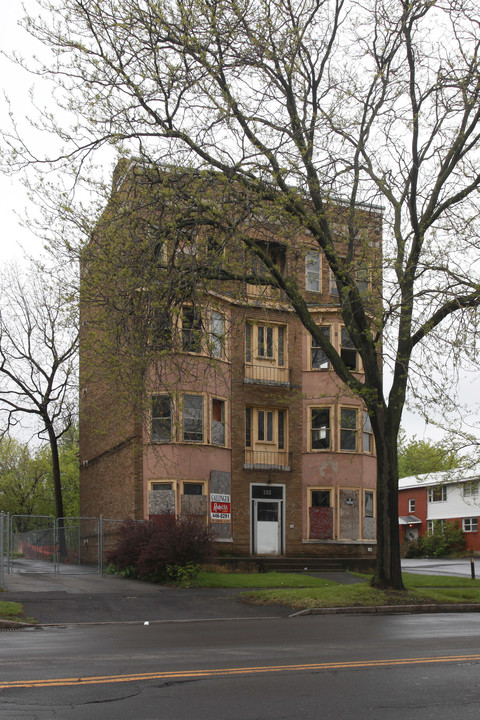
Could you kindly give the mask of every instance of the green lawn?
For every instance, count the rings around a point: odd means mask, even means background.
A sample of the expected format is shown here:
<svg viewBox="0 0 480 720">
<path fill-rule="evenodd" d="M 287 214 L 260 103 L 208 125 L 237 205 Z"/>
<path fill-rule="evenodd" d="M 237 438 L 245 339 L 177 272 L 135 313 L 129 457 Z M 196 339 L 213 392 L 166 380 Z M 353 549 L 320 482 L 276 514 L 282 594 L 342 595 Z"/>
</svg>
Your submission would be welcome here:
<svg viewBox="0 0 480 720">
<path fill-rule="evenodd" d="M 328 580 L 303 574 L 271 573 L 264 573 L 253 574 L 200 572 L 197 586 L 207 587 L 254 588 L 256 589 L 241 596 L 247 602 L 254 604 L 284 604 L 296 609 L 305 609 L 317 607 L 361 607 L 406 604 L 453 603 L 480 603 L 480 580 L 404 573 L 405 592 L 383 592 L 369 586 L 370 577 L 365 576 L 365 582 L 349 585 L 345 585 Z"/>
<path fill-rule="evenodd" d="M 25 621 L 25 618 L 23 616 L 23 608 L 21 604 L 16 602 L 2 601 L 0 599 L 0 619 L 4 620 L 17 621 Z"/>
</svg>

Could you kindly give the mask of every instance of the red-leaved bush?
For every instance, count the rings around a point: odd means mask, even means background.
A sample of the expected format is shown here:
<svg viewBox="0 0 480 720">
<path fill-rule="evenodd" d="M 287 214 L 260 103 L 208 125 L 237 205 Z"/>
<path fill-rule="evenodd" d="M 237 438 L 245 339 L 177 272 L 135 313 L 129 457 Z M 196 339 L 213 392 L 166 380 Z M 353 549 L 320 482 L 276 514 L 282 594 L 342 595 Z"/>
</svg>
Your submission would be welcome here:
<svg viewBox="0 0 480 720">
<path fill-rule="evenodd" d="M 119 529 L 120 540 L 117 546 L 108 556 L 108 561 L 120 570 L 128 570 L 130 574 L 157 580 L 163 579 L 168 575 L 167 567 L 174 566 L 198 565 L 213 559 L 213 535 L 210 527 L 200 520 L 193 517 L 180 517 L 170 514 L 156 517 L 149 521 L 140 521 L 126 520 Z"/>
</svg>

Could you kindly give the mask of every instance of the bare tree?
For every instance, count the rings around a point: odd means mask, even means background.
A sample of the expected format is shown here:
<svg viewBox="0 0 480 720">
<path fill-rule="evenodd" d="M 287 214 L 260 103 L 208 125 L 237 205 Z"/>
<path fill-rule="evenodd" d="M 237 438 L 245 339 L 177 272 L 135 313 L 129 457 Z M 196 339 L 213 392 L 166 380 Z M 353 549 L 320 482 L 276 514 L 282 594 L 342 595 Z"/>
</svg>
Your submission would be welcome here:
<svg viewBox="0 0 480 720">
<path fill-rule="evenodd" d="M 152 166 L 181 166 L 222 173 L 233 193 L 259 215 L 268 203 L 280 217 L 307 229 L 322 251 L 338 289 L 343 320 L 363 361 L 364 376 L 352 373 L 316 325 L 293 278 L 286 278 L 247 231 L 237 237 L 261 259 L 270 274 L 270 281 L 284 291 L 304 325 L 324 351 L 341 381 L 365 402 L 372 424 L 378 457 L 378 533 L 376 586 L 401 588 L 397 510 L 397 438 L 411 376 L 416 384 L 415 360 L 432 376 L 436 338 L 444 348 L 475 350 L 475 323 L 480 299 L 478 217 L 480 118 L 480 10 L 472 0 L 377 0 L 371 3 L 333 0 L 64 0 L 51 15 L 50 3 L 39 1 L 46 14 L 43 19 L 27 19 L 28 30 L 56 52 L 53 66 L 37 70 L 55 80 L 58 96 L 77 121 L 68 129 L 47 113 L 40 120 L 65 142 L 57 164 L 73 167 L 77 179 L 93 151 L 113 143 L 122 153 L 133 153 Z M 358 225 L 358 203 L 382 205 L 384 216 L 384 261 L 383 286 L 376 277 L 371 257 L 373 240 Z M 372 313 L 371 298 L 359 290 L 356 258 L 363 256 L 372 284 L 383 292 L 383 309 Z M 340 203 L 345 211 L 343 250 L 339 249 L 328 208 Z M 43 160 L 12 137 L 17 159 L 34 164 Z M 218 218 L 218 197 L 196 194 L 204 212 Z M 380 357 L 383 350 L 392 372 L 390 387 L 385 392 Z"/>
<path fill-rule="evenodd" d="M 67 300 L 59 283 L 54 284 L 50 275 L 43 275 L 38 267 L 32 267 L 30 274 L 23 278 L 18 268 L 12 268 L 2 276 L 0 290 L 1 307 L 0 316 L 0 413 L 5 419 L 4 434 L 27 419 L 27 428 L 37 433 L 40 438 L 47 438 L 51 451 L 51 455 L 56 514 L 60 518 L 64 516 L 59 455 L 59 442 L 75 421 L 77 402 L 77 344 L 78 334 L 76 318 L 76 306 Z M 62 535 L 60 545 L 64 548 L 64 539 Z"/>
</svg>

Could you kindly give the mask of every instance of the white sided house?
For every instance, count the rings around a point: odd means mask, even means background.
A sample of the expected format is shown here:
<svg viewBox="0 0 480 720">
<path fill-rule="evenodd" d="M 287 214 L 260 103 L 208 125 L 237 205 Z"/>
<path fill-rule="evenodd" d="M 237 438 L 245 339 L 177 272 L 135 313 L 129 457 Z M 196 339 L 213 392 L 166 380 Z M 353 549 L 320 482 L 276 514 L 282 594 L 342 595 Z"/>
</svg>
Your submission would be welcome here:
<svg viewBox="0 0 480 720">
<path fill-rule="evenodd" d="M 431 533 L 436 522 L 456 522 L 463 532 L 466 542 L 466 549 L 472 551 L 480 550 L 479 518 L 480 514 L 480 466 L 469 468 L 459 468 L 447 471 L 407 477 L 399 479 L 399 526 L 401 543 Z"/>
</svg>

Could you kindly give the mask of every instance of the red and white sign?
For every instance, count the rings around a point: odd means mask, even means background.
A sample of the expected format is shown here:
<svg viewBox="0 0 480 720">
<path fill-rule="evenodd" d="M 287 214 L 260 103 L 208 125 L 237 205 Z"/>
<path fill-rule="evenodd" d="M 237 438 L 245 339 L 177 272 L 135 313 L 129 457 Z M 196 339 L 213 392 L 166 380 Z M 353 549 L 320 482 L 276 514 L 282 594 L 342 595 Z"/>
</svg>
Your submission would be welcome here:
<svg viewBox="0 0 480 720">
<path fill-rule="evenodd" d="M 230 495 L 222 494 L 210 494 L 210 516 L 212 520 L 226 522 L 231 520 L 231 501 Z"/>
</svg>

